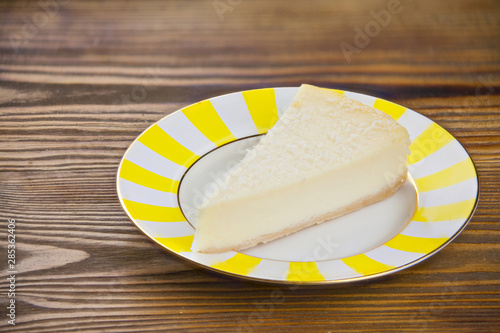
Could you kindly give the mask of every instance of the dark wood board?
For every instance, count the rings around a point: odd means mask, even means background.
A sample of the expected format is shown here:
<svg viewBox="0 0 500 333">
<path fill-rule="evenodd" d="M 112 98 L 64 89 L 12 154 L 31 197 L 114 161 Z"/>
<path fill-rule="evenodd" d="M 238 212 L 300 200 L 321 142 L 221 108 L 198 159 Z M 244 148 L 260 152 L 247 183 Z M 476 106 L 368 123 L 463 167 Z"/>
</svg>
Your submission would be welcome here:
<svg viewBox="0 0 500 333">
<path fill-rule="evenodd" d="M 43 0 L 39 1 L 0 1 L 0 271 L 0 332 L 313 332 L 500 332 L 500 1 L 464 0 L 451 1 L 417 0 L 337 1 L 267 1 L 261 0 L 121 1 Z M 418 265 L 392 275 L 370 281 L 342 285 L 292 288 L 237 280 L 197 268 L 157 247 L 131 223 L 118 202 L 115 185 L 117 166 L 128 145 L 144 130 L 167 114 L 197 101 L 225 93 L 262 87 L 295 86 L 306 83 L 364 93 L 394 101 L 427 116 L 451 132 L 467 148 L 478 169 L 482 195 L 476 213 L 463 233 L 442 251 Z M 7 220 L 16 219 L 16 326 L 8 324 Z M 374 14 L 387 9 L 396 6 L 389 22 L 376 28 Z M 357 29 L 373 28 L 369 41 L 356 39 Z M 341 48 L 348 43 L 358 50 L 346 57 Z"/>
</svg>

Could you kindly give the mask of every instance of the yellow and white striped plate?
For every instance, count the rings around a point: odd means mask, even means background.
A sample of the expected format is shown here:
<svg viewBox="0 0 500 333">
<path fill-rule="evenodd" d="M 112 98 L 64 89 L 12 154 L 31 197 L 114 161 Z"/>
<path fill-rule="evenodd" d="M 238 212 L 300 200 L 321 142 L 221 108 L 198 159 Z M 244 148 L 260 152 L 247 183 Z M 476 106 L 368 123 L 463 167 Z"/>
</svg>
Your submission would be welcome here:
<svg viewBox="0 0 500 333">
<path fill-rule="evenodd" d="M 447 131 L 429 119 L 407 108 L 378 98 L 356 93 L 339 91 L 349 97 L 386 112 L 408 129 L 412 141 L 408 160 L 409 172 L 418 193 L 418 205 L 412 218 L 396 236 L 362 253 L 334 259 L 318 260 L 277 260 L 245 253 L 228 252 L 220 254 L 198 254 L 190 250 L 194 235 L 194 229 L 181 208 L 179 197 L 179 189 L 184 177 L 196 161 L 215 152 L 217 148 L 242 139 L 266 133 L 274 124 L 293 98 L 298 88 L 269 88 L 234 93 L 213 98 L 188 106 L 163 118 L 143 132 L 132 144 L 126 152 L 119 166 L 117 177 L 117 186 L 119 199 L 127 215 L 142 232 L 167 250 L 206 268 L 225 274 L 253 280 L 281 283 L 298 283 L 313 284 L 346 282 L 371 278 L 395 272 L 420 262 L 441 249 L 454 239 L 466 226 L 476 207 L 479 193 L 476 169 L 469 155 L 459 142 Z"/>
</svg>

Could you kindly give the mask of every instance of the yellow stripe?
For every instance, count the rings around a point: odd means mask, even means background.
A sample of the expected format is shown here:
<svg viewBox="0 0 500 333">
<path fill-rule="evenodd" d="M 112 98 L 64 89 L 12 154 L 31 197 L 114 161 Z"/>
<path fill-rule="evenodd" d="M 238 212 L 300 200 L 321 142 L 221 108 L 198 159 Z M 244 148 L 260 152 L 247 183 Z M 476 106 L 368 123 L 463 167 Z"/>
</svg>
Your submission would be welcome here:
<svg viewBox="0 0 500 333">
<path fill-rule="evenodd" d="M 340 94 L 344 94 L 345 92 L 346 91 L 334 89 L 329 89 Z"/>
<path fill-rule="evenodd" d="M 435 222 L 452 220 L 469 217 L 475 203 L 475 198 L 467 200 L 450 204 L 437 206 L 427 207 L 419 207 L 412 220 L 416 221 L 425 222 Z"/>
<path fill-rule="evenodd" d="M 453 140 L 454 140 L 453 136 L 441 127 L 435 123 L 433 123 L 416 138 L 411 142 L 410 149 L 411 153 L 408 157 L 408 164 L 413 164 L 419 161 L 438 150 Z"/>
<path fill-rule="evenodd" d="M 186 221 L 179 207 L 164 207 L 141 203 L 123 199 L 123 202 L 127 210 L 134 219 L 157 222 L 173 222 Z"/>
<path fill-rule="evenodd" d="M 152 150 L 173 162 L 188 167 L 196 161 L 200 157 L 180 144 L 156 124 L 155 124 L 138 138 L 138 141 L 144 144 Z"/>
<path fill-rule="evenodd" d="M 397 120 L 403 115 L 407 108 L 397 104 L 381 99 L 377 99 L 374 104 L 374 108 L 378 109 L 391 116 L 393 119 Z"/>
<path fill-rule="evenodd" d="M 211 265 L 211 267 L 227 272 L 242 275 L 247 275 L 254 270 L 257 265 L 262 261 L 262 259 L 240 253 L 238 253 L 229 259 L 214 265 Z"/>
<path fill-rule="evenodd" d="M 206 100 L 184 108 L 182 111 L 194 126 L 211 141 L 218 146 L 220 146 L 228 142 L 236 140 L 225 124 L 217 113 L 210 101 Z"/>
<path fill-rule="evenodd" d="M 315 262 L 289 262 L 289 268 L 287 276 L 287 280 L 290 281 L 304 282 L 309 281 L 321 281 L 325 279 L 319 270 Z"/>
<path fill-rule="evenodd" d="M 275 97 L 274 89 L 265 89 L 246 91 L 242 93 L 251 116 L 259 133 L 261 134 L 265 133 L 272 128 L 278 119 L 278 114 Z"/>
<path fill-rule="evenodd" d="M 177 193 L 179 185 L 179 181 L 170 179 L 163 176 L 157 174 L 139 166 L 128 160 L 124 159 L 121 166 L 120 171 L 119 177 L 121 178 L 140 185 L 157 190 L 167 192 Z"/>
<path fill-rule="evenodd" d="M 429 253 L 437 248 L 450 238 L 424 238 L 404 235 L 399 233 L 398 235 L 383 245 L 399 250 L 409 252 L 420 253 L 424 254 Z"/>
<path fill-rule="evenodd" d="M 169 249 L 178 253 L 181 252 L 191 252 L 191 248 L 194 237 L 194 235 L 191 235 L 187 236 L 180 237 L 160 238 L 153 238 L 158 241 Z"/>
<path fill-rule="evenodd" d="M 430 175 L 416 179 L 415 178 L 415 182 L 420 193 L 421 192 L 430 191 L 446 187 L 452 185 L 457 184 L 466 180 L 476 177 L 476 173 L 474 167 L 470 158 L 467 158 L 459 163 Z"/>
<path fill-rule="evenodd" d="M 378 273 L 386 271 L 396 267 L 389 265 L 381 263 L 375 260 L 370 258 L 364 254 L 357 255 L 341 259 L 344 263 L 354 270 L 360 274 L 365 275 L 369 275 Z"/>
</svg>

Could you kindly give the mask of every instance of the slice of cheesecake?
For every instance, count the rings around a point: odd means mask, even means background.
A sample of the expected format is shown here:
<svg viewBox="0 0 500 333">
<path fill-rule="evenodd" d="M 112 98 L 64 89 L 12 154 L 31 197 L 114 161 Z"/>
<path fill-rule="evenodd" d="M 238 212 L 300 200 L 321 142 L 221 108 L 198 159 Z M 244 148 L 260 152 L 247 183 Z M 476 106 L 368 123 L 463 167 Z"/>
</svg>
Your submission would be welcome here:
<svg viewBox="0 0 500 333">
<path fill-rule="evenodd" d="M 410 141 L 407 130 L 385 113 L 357 102 L 331 90 L 302 84 L 291 104 L 275 125 L 229 174 L 225 180 L 219 182 L 218 190 L 212 193 L 199 208 L 193 250 L 205 253 L 214 253 L 232 250 L 240 250 L 287 235 L 309 226 L 335 218 L 391 196 L 405 182 L 407 174 L 406 158 Z"/>
</svg>

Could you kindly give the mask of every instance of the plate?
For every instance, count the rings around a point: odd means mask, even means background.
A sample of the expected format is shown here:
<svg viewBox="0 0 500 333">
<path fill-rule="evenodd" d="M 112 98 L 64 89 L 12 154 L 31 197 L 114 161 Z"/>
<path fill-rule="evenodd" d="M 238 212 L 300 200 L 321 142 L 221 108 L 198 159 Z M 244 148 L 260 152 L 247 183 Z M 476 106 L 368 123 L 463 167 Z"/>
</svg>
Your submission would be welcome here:
<svg viewBox="0 0 500 333">
<path fill-rule="evenodd" d="M 449 244 L 466 226 L 476 208 L 479 194 L 477 172 L 469 154 L 451 134 L 431 120 L 403 106 L 378 98 L 352 92 L 335 90 L 340 93 L 387 113 L 407 129 L 411 139 L 410 152 L 407 161 L 409 173 L 408 181 L 390 198 L 342 217 L 307 228 L 289 236 L 239 252 L 230 251 L 218 254 L 203 254 L 190 251 L 196 225 L 196 206 L 202 202 L 205 194 L 217 187 L 217 181 L 241 159 L 245 154 L 274 124 L 296 94 L 297 87 L 284 87 L 243 91 L 216 97 L 190 105 L 165 117 L 145 130 L 129 147 L 119 165 L 117 176 L 117 191 L 122 207 L 133 222 L 146 236 L 170 252 L 205 268 L 224 274 L 245 279 L 286 284 L 332 284 L 369 279 L 393 273 L 409 267 L 431 256 Z"/>
</svg>

